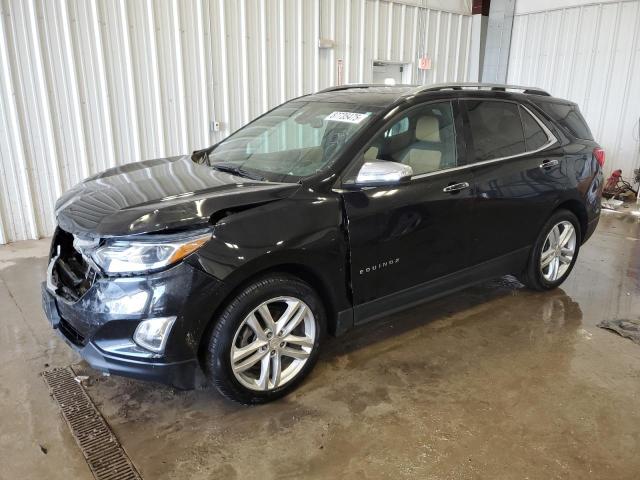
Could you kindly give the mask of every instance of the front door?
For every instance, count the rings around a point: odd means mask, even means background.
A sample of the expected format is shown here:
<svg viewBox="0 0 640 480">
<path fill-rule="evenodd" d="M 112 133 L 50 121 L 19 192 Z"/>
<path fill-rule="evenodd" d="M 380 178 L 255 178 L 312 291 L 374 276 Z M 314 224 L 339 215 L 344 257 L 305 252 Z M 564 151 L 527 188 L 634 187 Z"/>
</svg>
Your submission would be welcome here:
<svg viewBox="0 0 640 480">
<path fill-rule="evenodd" d="M 365 149 L 361 161 L 394 161 L 412 166 L 414 176 L 408 183 L 384 187 L 368 187 L 343 192 L 351 254 L 351 275 L 357 324 L 361 320 L 372 317 L 372 310 L 389 310 L 394 308 L 394 301 L 403 301 L 403 292 L 419 289 L 426 284 L 467 267 L 470 261 L 470 241 L 469 226 L 472 220 L 473 181 L 468 170 L 456 168 L 465 164 L 456 129 L 457 110 L 455 105 L 448 101 L 423 104 L 398 115 L 379 133 Z M 370 305 L 365 310 L 357 306 Z"/>
</svg>

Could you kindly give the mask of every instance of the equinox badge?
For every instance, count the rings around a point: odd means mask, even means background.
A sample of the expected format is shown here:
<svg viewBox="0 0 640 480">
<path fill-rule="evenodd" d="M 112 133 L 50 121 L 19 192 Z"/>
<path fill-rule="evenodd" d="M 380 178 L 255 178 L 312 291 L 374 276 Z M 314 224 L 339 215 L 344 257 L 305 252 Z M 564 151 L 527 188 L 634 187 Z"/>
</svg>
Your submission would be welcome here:
<svg viewBox="0 0 640 480">
<path fill-rule="evenodd" d="M 389 259 L 391 260 L 381 262 L 377 264 L 365 267 L 361 269 L 360 268 L 359 274 L 362 275 L 368 273 L 374 272 L 377 270 L 379 270 L 395 264 L 399 263 L 399 258 L 394 258 L 396 259 Z"/>
</svg>

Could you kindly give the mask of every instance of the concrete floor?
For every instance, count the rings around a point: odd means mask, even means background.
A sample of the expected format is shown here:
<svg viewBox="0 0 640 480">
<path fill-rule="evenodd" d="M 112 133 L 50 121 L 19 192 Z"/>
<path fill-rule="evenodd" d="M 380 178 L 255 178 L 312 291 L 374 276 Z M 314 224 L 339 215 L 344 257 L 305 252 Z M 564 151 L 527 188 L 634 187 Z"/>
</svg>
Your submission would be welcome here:
<svg viewBox="0 0 640 480">
<path fill-rule="evenodd" d="M 77 373 L 90 375 L 87 389 L 144 478 L 242 479 L 263 478 L 540 478 L 638 478 L 640 462 L 640 346 L 595 326 L 601 319 L 640 317 L 640 216 L 606 214 L 594 238 L 582 250 L 574 272 L 561 289 L 545 294 L 528 291 L 509 278 L 491 282 L 410 310 L 328 342 L 318 366 L 298 391 L 280 402 L 258 407 L 240 407 L 226 402 L 213 391 L 175 391 L 169 388 L 115 377 L 102 377 L 85 366 L 50 330 L 40 309 L 39 283 L 44 274 L 48 241 L 26 242 L 0 247 L 0 478 L 91 479 L 91 475 L 39 374 L 45 368 L 72 364 Z"/>
</svg>

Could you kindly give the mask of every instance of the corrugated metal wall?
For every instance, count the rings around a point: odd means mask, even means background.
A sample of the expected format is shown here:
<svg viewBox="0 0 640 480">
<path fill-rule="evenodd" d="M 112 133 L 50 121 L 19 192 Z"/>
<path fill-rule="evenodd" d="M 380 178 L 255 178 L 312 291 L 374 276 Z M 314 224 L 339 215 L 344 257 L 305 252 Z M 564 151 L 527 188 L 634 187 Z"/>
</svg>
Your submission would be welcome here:
<svg viewBox="0 0 640 480">
<path fill-rule="evenodd" d="M 127 162 L 182 153 L 214 143 L 259 114 L 285 100 L 332 85 L 337 79 L 337 60 L 344 61 L 344 82 L 370 82 L 373 59 L 413 63 L 413 82 L 456 81 L 466 80 L 471 21 L 466 9 L 450 12 L 421 7 L 422 2 L 363 0 L 0 0 L 0 243 L 49 235 L 54 227 L 53 205 L 58 195 L 90 174 Z M 433 59 L 433 69 L 419 76 L 415 59 L 424 52 Z M 335 49 L 317 49 L 317 38 L 334 39 Z M 212 121 L 220 121 L 221 130 L 211 131 Z"/>
<path fill-rule="evenodd" d="M 545 87 L 554 95 L 572 100 L 578 103 L 596 138 L 605 149 L 607 158 L 605 168 L 607 175 L 614 169 L 622 168 L 624 176 L 631 177 L 634 168 L 640 168 L 640 0 L 600 3 L 591 3 L 581 6 L 518 14 L 514 20 L 508 74 L 508 83 Z M 525 2 L 535 9 L 535 1 Z"/>
</svg>

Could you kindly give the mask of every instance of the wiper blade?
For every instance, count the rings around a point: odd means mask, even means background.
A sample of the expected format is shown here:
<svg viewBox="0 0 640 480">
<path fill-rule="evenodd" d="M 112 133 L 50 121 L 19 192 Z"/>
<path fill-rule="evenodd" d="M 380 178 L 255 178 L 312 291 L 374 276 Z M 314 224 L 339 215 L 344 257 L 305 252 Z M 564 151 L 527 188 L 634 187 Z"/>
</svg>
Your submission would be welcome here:
<svg viewBox="0 0 640 480">
<path fill-rule="evenodd" d="M 263 181 L 265 178 L 253 172 L 251 172 L 246 170 L 237 165 L 228 163 L 212 163 L 212 168 L 223 172 L 235 174 L 235 175 L 255 180 Z"/>
</svg>

